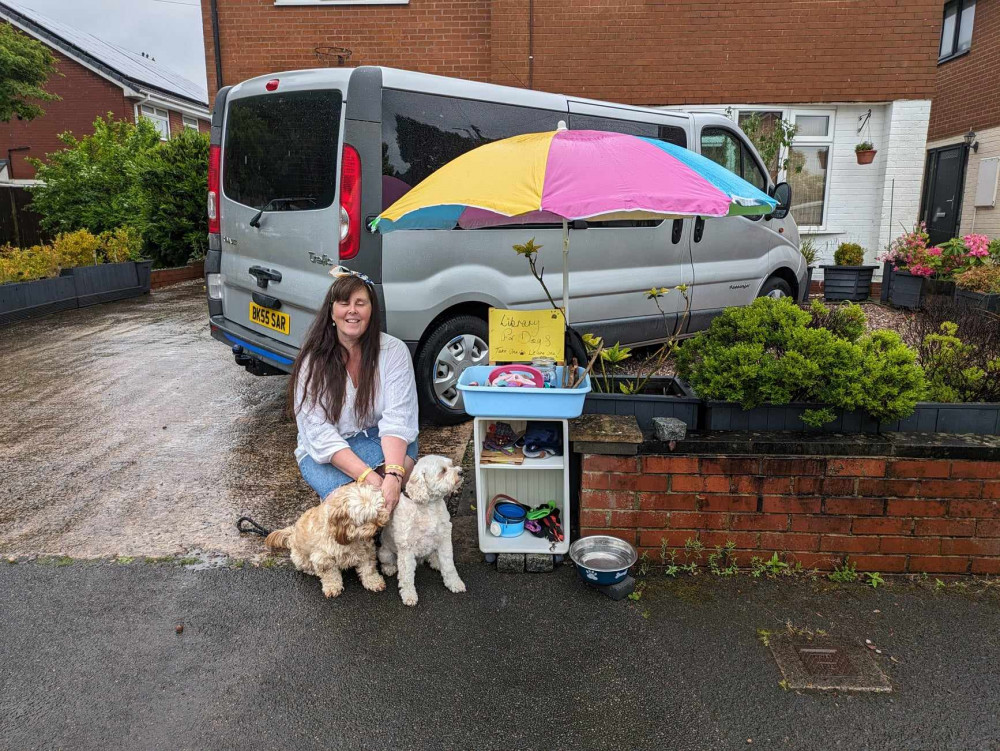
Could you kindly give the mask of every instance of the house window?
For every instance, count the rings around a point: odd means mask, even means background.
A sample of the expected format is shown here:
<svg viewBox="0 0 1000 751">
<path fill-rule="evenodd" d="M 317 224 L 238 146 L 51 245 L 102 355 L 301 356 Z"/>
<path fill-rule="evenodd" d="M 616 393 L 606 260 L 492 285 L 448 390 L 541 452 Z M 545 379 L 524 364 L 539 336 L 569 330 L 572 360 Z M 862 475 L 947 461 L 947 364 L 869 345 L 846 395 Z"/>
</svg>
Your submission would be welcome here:
<svg viewBox="0 0 1000 751">
<path fill-rule="evenodd" d="M 184 115 L 182 118 L 182 123 L 184 128 L 189 129 L 196 131 L 200 131 L 198 119 L 196 118 Z"/>
<path fill-rule="evenodd" d="M 944 5 L 944 15 L 939 53 L 939 63 L 955 57 L 969 50 L 971 45 L 975 11 L 975 0 L 951 0 Z"/>
<path fill-rule="evenodd" d="M 787 182 L 791 185 L 793 198 L 791 212 L 799 226 L 819 228 L 824 227 L 828 200 L 830 169 L 830 158 L 833 146 L 833 130 L 834 112 L 803 111 L 792 113 L 792 120 L 797 130 L 788 154 Z"/>
<path fill-rule="evenodd" d="M 167 111 L 148 105 L 140 105 L 140 115 L 151 122 L 160 134 L 161 140 L 167 140 L 170 135 L 169 116 Z"/>
</svg>

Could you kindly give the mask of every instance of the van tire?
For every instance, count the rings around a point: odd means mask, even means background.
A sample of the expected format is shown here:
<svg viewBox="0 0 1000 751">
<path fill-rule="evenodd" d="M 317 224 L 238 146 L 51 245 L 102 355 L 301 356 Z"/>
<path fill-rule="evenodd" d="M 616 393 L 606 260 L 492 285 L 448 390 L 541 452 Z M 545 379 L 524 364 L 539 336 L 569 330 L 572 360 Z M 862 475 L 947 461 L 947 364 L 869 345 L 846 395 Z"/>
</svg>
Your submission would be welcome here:
<svg viewBox="0 0 1000 751">
<path fill-rule="evenodd" d="M 488 328 L 486 320 L 470 315 L 460 315 L 440 322 L 429 335 L 418 352 L 415 362 L 415 371 L 421 418 L 437 425 L 454 425 L 470 419 L 462 407 L 461 394 L 449 388 L 446 401 L 441 399 L 435 389 L 435 379 L 438 372 L 439 356 L 450 343 L 464 337 L 464 342 L 456 342 L 457 360 L 463 365 L 489 365 L 488 350 L 478 344 L 486 345 L 488 341 Z M 451 404 L 446 402 L 456 400 Z M 444 371 L 447 375 L 447 366 Z"/>
<path fill-rule="evenodd" d="M 776 276 L 771 276 L 765 283 L 758 294 L 758 298 L 766 297 L 770 297 L 779 299 L 783 297 L 792 298 L 792 289 L 788 282 L 783 278 Z"/>
</svg>

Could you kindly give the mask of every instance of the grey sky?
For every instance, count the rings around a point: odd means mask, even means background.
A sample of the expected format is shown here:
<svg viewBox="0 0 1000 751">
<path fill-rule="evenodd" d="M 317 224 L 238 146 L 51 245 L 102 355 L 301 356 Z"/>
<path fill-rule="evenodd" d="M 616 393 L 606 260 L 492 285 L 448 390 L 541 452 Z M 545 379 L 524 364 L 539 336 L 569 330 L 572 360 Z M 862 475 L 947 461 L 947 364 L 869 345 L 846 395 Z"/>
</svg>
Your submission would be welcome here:
<svg viewBox="0 0 1000 751">
<path fill-rule="evenodd" d="M 160 63 L 202 86 L 206 86 L 206 75 L 201 14 L 199 0 L 19 0 L 22 4 L 52 18 L 82 30 L 132 51 L 149 53 Z"/>
</svg>

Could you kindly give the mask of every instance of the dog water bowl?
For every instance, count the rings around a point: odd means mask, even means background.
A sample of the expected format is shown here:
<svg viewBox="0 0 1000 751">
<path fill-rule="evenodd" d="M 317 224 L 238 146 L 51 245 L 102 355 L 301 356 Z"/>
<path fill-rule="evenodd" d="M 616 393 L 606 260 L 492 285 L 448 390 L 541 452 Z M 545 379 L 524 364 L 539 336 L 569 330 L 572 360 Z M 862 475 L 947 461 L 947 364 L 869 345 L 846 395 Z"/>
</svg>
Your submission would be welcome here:
<svg viewBox="0 0 1000 751">
<path fill-rule="evenodd" d="M 578 574 L 586 582 L 599 585 L 615 584 L 626 577 L 629 569 L 636 561 L 638 557 L 637 552 L 632 545 L 615 537 L 603 535 L 596 535 L 581 538 L 572 543 L 568 553 L 576 566 Z"/>
</svg>

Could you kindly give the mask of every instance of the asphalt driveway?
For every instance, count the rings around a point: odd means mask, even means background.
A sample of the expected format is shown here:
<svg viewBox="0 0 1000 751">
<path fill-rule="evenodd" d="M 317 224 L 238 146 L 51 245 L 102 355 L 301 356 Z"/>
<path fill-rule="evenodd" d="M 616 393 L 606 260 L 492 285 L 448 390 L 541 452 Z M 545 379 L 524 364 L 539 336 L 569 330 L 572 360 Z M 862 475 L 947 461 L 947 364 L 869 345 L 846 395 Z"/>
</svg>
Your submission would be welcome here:
<svg viewBox="0 0 1000 751">
<path fill-rule="evenodd" d="M 259 538 L 240 538 L 234 530 L 235 519 L 246 513 L 273 527 L 289 523 L 318 500 L 299 475 L 294 459 L 295 425 L 283 412 L 287 377 L 253 377 L 235 365 L 227 348 L 209 337 L 202 282 L 194 281 L 155 291 L 149 296 L 59 314 L 0 328 L 0 491 L 0 555 L 56 554 L 83 557 L 186 554 L 199 551 L 251 558 L 262 554 Z M 420 446 L 424 452 L 462 456 L 470 431 L 465 427 L 449 430 L 422 429 Z"/>
</svg>

